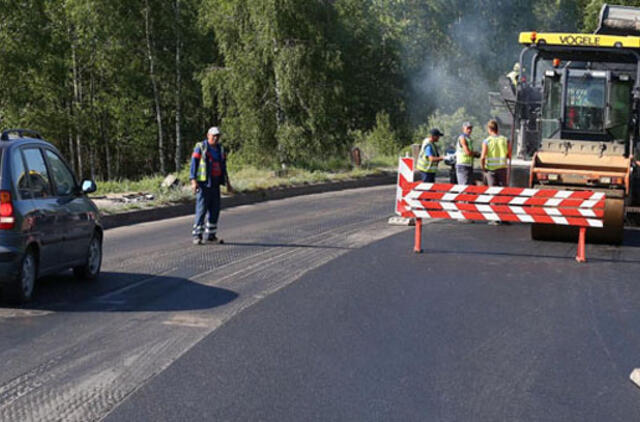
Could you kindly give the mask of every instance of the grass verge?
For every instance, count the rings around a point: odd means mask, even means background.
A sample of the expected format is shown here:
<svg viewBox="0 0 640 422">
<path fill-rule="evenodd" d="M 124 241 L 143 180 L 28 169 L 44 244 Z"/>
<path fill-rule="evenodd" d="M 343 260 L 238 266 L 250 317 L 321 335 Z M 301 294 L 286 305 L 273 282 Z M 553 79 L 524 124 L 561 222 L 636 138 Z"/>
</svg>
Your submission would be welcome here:
<svg viewBox="0 0 640 422">
<path fill-rule="evenodd" d="M 229 176 L 234 189 L 238 193 L 246 193 L 278 188 L 283 188 L 306 185 L 351 180 L 394 171 L 397 164 L 397 157 L 379 157 L 358 168 L 349 169 L 347 162 L 342 170 L 323 171 L 294 167 L 288 168 L 286 172 L 279 172 L 268 169 L 262 169 L 251 166 L 243 166 L 238 168 L 230 167 Z M 156 175 L 134 181 L 125 180 L 97 181 L 98 191 L 92 196 L 103 214 L 112 214 L 169 205 L 184 202 L 194 198 L 189 186 L 189 176 L 188 169 L 183 169 L 177 176 L 181 187 L 168 189 L 160 187 L 164 177 Z M 126 193 L 142 193 L 154 195 L 154 200 L 128 203 L 123 203 L 100 199 L 106 197 L 112 197 Z"/>
</svg>

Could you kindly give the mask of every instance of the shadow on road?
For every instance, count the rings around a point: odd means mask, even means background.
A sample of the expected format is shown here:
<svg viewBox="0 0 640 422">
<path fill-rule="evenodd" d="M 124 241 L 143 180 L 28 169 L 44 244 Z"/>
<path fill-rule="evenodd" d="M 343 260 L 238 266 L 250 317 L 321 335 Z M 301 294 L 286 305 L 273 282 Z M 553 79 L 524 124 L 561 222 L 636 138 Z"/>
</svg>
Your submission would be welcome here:
<svg viewBox="0 0 640 422">
<path fill-rule="evenodd" d="M 519 225 L 492 227 L 480 224 L 471 224 L 458 227 L 459 231 L 454 233 L 467 233 L 474 232 L 473 237 L 480 237 L 487 236 L 487 248 L 476 250 L 450 248 L 429 245 L 429 234 L 424 238 L 422 244 L 425 254 L 456 255 L 531 258 L 566 260 L 573 260 L 575 255 L 567 255 L 561 251 L 556 254 L 545 251 L 541 253 L 529 252 L 515 252 L 501 243 L 494 243 L 496 230 L 506 232 Z M 640 264 L 640 257 L 635 249 L 640 247 L 640 228 L 624 228 L 623 244 L 618 246 L 612 245 L 587 243 L 586 254 L 588 262 L 602 262 L 617 263 Z M 555 244 L 569 245 L 572 254 L 577 251 L 577 239 L 572 241 L 568 239 L 557 241 L 535 241 L 530 239 L 527 233 L 521 233 L 522 240 L 541 246 Z M 460 240 L 461 244 L 469 240 Z M 450 226 L 456 225 L 453 222 Z"/>
<path fill-rule="evenodd" d="M 43 310 L 62 312 L 152 312 L 202 310 L 218 307 L 231 302 L 237 298 L 238 294 L 230 290 L 200 284 L 185 278 L 135 273 L 103 272 L 96 281 L 79 281 L 70 272 L 42 278 L 37 283 L 33 301 L 21 307 L 24 309 Z M 7 305 L 3 301 L 0 306 Z"/>
<path fill-rule="evenodd" d="M 640 230 L 639 226 L 634 228 L 625 228 L 624 231 L 623 246 L 640 247 Z"/>
<path fill-rule="evenodd" d="M 466 251 L 424 248 L 423 253 L 426 255 L 432 254 L 437 255 L 458 255 L 481 256 L 506 257 L 534 258 L 547 259 L 555 259 L 564 261 L 569 260 L 574 260 L 576 256 L 543 254 L 520 253 L 493 251 L 482 250 L 472 251 L 466 250 Z M 640 264 L 640 259 L 636 260 L 632 260 L 619 258 L 607 258 L 599 257 L 594 254 L 589 254 L 589 247 L 587 244 L 587 262 L 604 262 L 617 263 Z"/>
</svg>

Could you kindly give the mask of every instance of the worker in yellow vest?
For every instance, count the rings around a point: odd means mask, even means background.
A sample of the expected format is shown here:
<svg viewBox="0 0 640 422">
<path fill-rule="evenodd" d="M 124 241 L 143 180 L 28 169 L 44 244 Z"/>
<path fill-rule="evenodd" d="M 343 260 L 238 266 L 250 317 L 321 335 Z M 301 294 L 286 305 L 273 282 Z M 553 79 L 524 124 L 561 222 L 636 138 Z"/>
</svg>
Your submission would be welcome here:
<svg viewBox="0 0 640 422">
<path fill-rule="evenodd" d="M 488 186 L 507 186 L 507 173 L 508 161 L 511 157 L 511 144 L 506 137 L 499 135 L 499 130 L 497 120 L 490 120 L 487 125 L 489 136 L 482 142 L 482 150 L 480 159 L 482 169 L 485 174 Z"/>
<path fill-rule="evenodd" d="M 195 220 L 192 232 L 193 244 L 202 246 L 205 242 L 216 243 L 224 243 L 217 236 L 217 227 L 221 206 L 220 186 L 225 185 L 228 193 L 233 193 L 233 189 L 230 183 L 226 163 L 226 154 L 220 142 L 221 133 L 218 127 L 211 127 L 207 133 L 207 138 L 195 145 L 190 164 L 190 178 L 191 186 L 196 198 Z"/>
<path fill-rule="evenodd" d="M 432 183 L 435 182 L 435 178 L 439 162 L 445 159 L 439 155 L 440 154 L 436 145 L 440 137 L 444 135 L 439 129 L 435 128 L 430 131 L 430 136 L 424 139 L 420 151 L 416 168 L 420 173 L 420 179 L 424 182 Z"/>
<path fill-rule="evenodd" d="M 474 184 L 473 177 L 473 168 L 474 158 L 480 158 L 480 153 L 473 150 L 473 141 L 471 138 L 471 134 L 473 130 L 473 125 L 469 122 L 464 122 L 462 128 L 462 132 L 457 141 L 456 148 L 456 170 L 457 184 L 464 185 Z"/>
<path fill-rule="evenodd" d="M 507 77 L 511 82 L 514 89 L 516 88 L 520 77 L 520 64 L 516 62 L 513 67 L 512 71 L 510 72 L 506 75 Z"/>
</svg>

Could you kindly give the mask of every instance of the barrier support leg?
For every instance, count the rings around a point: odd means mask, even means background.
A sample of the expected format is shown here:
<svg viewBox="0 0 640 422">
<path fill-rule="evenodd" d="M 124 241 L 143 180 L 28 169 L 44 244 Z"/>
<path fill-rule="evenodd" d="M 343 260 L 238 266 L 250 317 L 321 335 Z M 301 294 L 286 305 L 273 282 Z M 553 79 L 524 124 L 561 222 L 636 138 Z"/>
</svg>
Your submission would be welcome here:
<svg viewBox="0 0 640 422">
<path fill-rule="evenodd" d="M 423 251 L 421 247 L 422 227 L 422 219 L 420 218 L 416 218 L 415 223 L 415 235 L 414 252 L 417 253 L 422 253 Z"/>
<path fill-rule="evenodd" d="M 577 252 L 576 260 L 579 262 L 586 262 L 586 248 L 585 244 L 586 238 L 586 227 L 580 227 L 579 232 L 579 236 Z"/>
</svg>

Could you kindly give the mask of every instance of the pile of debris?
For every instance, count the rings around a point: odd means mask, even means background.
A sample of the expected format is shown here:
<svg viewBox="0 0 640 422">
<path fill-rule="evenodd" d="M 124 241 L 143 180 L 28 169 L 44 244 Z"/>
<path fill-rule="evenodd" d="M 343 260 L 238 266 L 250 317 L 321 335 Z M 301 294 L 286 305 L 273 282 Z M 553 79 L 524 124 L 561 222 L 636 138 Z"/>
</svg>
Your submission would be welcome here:
<svg viewBox="0 0 640 422">
<path fill-rule="evenodd" d="M 127 192 L 125 193 L 117 193 L 94 197 L 91 198 L 99 208 L 111 207 L 124 204 L 138 203 L 142 203 L 155 200 L 155 196 L 151 193 L 139 192 Z"/>
<path fill-rule="evenodd" d="M 119 208 L 125 205 L 132 204 L 138 204 L 143 205 L 159 198 L 153 193 L 136 191 L 138 192 L 109 193 L 101 196 L 92 196 L 91 198 L 100 209 Z M 176 190 L 182 188 L 181 184 L 177 177 L 173 175 L 168 175 L 162 183 L 160 187 L 163 192 L 167 190 Z"/>
</svg>

